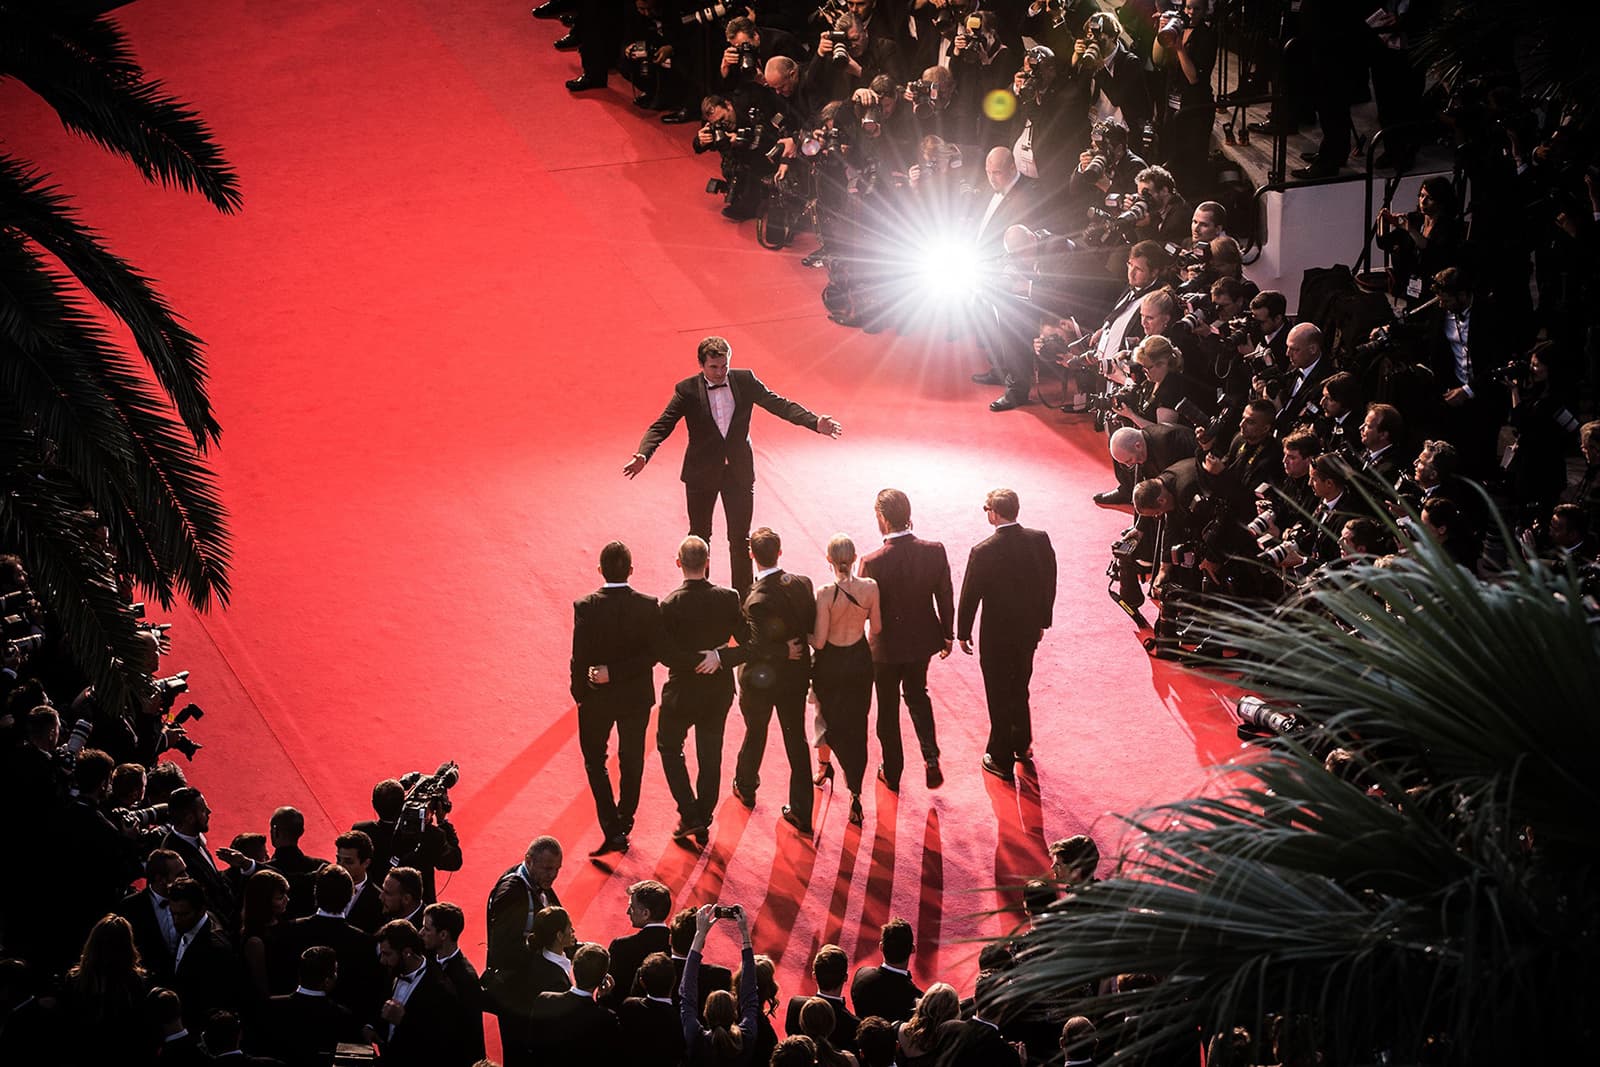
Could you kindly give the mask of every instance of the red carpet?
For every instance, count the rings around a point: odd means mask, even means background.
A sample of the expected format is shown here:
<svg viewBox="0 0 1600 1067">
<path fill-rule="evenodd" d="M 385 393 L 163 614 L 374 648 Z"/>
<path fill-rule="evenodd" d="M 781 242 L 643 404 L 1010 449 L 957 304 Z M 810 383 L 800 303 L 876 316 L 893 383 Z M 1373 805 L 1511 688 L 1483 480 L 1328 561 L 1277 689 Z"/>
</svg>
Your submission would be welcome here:
<svg viewBox="0 0 1600 1067">
<path fill-rule="evenodd" d="M 1109 856 L 1123 832 L 1114 814 L 1193 790 L 1238 744 L 1208 687 L 1146 657 L 1103 590 L 1107 549 L 1123 516 L 1096 511 L 1088 497 L 1109 479 L 1103 444 L 1084 423 L 1035 409 L 995 416 L 967 375 L 980 365 L 965 345 L 859 334 L 826 322 L 817 295 L 824 279 L 716 215 L 721 202 L 700 192 L 715 163 L 688 151 L 690 133 L 634 112 L 625 85 L 575 100 L 559 84 L 576 66 L 549 47 L 557 26 L 528 19 L 526 4 L 143 2 L 117 13 L 149 71 L 202 111 L 243 177 L 245 212 L 218 218 L 197 199 L 143 185 L 128 166 L 71 137 L 13 83 L 0 90 L 18 151 L 51 172 L 117 250 L 153 275 L 207 343 L 224 443 L 215 460 L 233 516 L 235 598 L 226 613 L 176 619 L 170 669 L 192 669 L 193 697 L 211 713 L 195 732 L 207 746 L 190 770 L 218 812 L 213 838 L 259 829 L 281 802 L 307 811 L 309 852 L 331 853 L 331 834 L 364 817 L 373 781 L 454 758 L 463 768 L 455 799 L 468 865 L 440 890 L 469 911 L 468 954 L 482 964 L 482 903 L 493 880 L 537 833 L 555 832 L 569 847 L 559 887 L 586 939 L 606 941 L 624 928 L 624 886 L 655 875 L 685 904 L 717 899 L 758 908 L 757 947 L 779 958 L 783 991 L 796 992 L 813 947 L 830 940 L 865 958 L 884 919 L 901 914 L 917 924 L 919 976 L 970 985 L 977 937 L 1002 929 L 992 888 L 1044 871 L 1046 839 L 1092 830 Z M 634 546 L 637 587 L 662 595 L 676 583 L 672 554 L 684 528 L 680 432 L 633 484 L 619 470 L 711 331 L 772 387 L 844 422 L 835 442 L 757 415 L 757 521 L 781 531 L 787 567 L 822 578 L 824 544 L 838 530 L 873 544 L 872 498 L 886 484 L 910 493 L 919 534 L 945 541 L 958 572 L 985 530 L 983 490 L 1005 484 L 1020 492 L 1023 523 L 1048 529 L 1060 554 L 1061 592 L 1034 678 L 1039 781 L 1012 792 L 977 770 L 986 724 L 977 660 L 957 654 L 930 673 L 949 782 L 930 796 L 911 764 L 902 796 L 868 795 L 865 829 L 847 828 L 845 803 L 821 799 L 815 852 L 777 828 L 784 772 L 775 729 L 755 813 L 725 801 L 708 852 L 698 858 L 669 842 L 675 815 L 653 754 L 633 850 L 609 870 L 580 858 L 597 841 L 566 686 L 572 600 L 595 587 L 598 547 L 616 537 Z M 726 762 L 743 735 L 735 712 Z"/>
</svg>

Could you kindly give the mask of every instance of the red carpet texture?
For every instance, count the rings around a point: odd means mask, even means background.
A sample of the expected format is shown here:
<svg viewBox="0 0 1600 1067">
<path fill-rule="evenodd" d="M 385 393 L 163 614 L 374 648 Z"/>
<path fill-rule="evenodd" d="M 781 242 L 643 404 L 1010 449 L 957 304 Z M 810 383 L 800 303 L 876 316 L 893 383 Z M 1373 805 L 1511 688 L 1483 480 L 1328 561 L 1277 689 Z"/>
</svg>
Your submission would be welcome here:
<svg viewBox="0 0 1600 1067">
<path fill-rule="evenodd" d="M 784 993 L 803 992 L 810 953 L 829 940 L 866 959 L 889 916 L 910 918 L 919 938 L 915 973 L 970 988 L 978 939 L 1008 928 L 1014 895 L 994 892 L 1047 869 L 1046 841 L 1088 830 L 1111 856 L 1124 832 L 1116 814 L 1195 790 L 1238 746 L 1211 687 L 1146 656 L 1104 590 L 1107 550 L 1124 516 L 1095 510 L 1089 496 L 1110 484 L 1103 442 L 1084 422 L 1036 408 L 995 415 L 968 375 L 982 365 L 966 342 L 863 335 L 828 322 L 799 252 L 766 252 L 701 189 L 716 163 L 689 150 L 692 127 L 668 127 L 633 109 L 625 84 L 574 99 L 561 88 L 576 63 L 549 47 L 559 25 L 529 19 L 526 3 L 141 1 L 116 12 L 148 70 L 205 115 L 243 178 L 244 213 L 220 218 L 197 199 L 142 184 L 131 168 L 72 136 L 15 84 L 0 86 L 15 151 L 49 171 L 114 248 L 151 274 L 207 343 L 224 443 L 214 459 L 233 516 L 235 597 L 224 613 L 176 616 L 170 669 L 192 669 L 192 697 L 211 713 L 195 731 L 206 746 L 190 770 L 218 813 L 213 838 L 264 828 L 274 805 L 292 803 L 308 814 L 307 851 L 331 856 L 331 835 L 368 815 L 373 782 L 455 758 L 463 770 L 454 801 L 468 864 L 440 885 L 470 916 L 464 947 L 481 966 L 485 894 L 535 834 L 556 833 L 568 846 L 559 888 L 584 939 L 606 941 L 626 928 L 624 886 L 650 876 L 668 883 L 680 905 L 721 899 L 754 910 L 757 947 L 777 958 Z M 581 858 L 598 840 L 566 684 L 572 601 L 598 585 L 597 550 L 614 537 L 634 546 L 637 587 L 661 596 L 677 583 L 672 554 L 684 530 L 681 428 L 635 482 L 620 471 L 707 333 L 720 333 L 770 387 L 844 423 L 836 442 L 756 413 L 757 521 L 781 532 L 787 567 L 825 581 L 824 545 L 836 531 L 875 545 L 872 499 L 886 485 L 910 494 L 918 534 L 946 542 L 958 584 L 970 545 L 984 537 L 983 492 L 1003 484 L 1020 493 L 1023 523 L 1048 530 L 1060 556 L 1061 588 L 1033 681 L 1038 777 L 1010 790 L 978 770 L 986 723 L 977 659 L 957 654 L 930 671 L 948 782 L 930 794 L 913 758 L 901 796 L 869 792 L 865 828 L 846 826 L 847 797 L 821 797 L 815 850 L 778 822 L 786 771 L 772 730 L 763 792 L 753 814 L 726 798 L 703 855 L 670 843 L 675 814 L 652 749 L 633 851 L 602 868 Z M 736 712 L 727 734 L 726 775 L 744 730 Z M 725 581 L 725 548 L 717 541 L 712 560 Z"/>
</svg>

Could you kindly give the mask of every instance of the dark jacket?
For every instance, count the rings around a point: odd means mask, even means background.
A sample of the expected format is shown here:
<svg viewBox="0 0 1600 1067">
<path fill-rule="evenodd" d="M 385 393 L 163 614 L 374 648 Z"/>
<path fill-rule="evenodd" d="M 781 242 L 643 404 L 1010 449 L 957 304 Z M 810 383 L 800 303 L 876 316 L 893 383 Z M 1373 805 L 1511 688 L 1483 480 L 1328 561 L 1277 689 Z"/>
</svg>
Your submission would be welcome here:
<svg viewBox="0 0 1600 1067">
<path fill-rule="evenodd" d="M 656 700 L 652 673 L 660 646 L 660 610 L 657 600 L 625 586 L 609 586 L 575 602 L 571 670 L 571 694 L 579 705 L 592 701 L 649 708 Z M 600 665 L 608 667 L 609 681 L 597 686 L 588 680 L 588 668 Z"/>
<path fill-rule="evenodd" d="M 986 648 L 991 642 L 1010 644 L 1036 642 L 1039 631 L 1051 626 L 1056 588 L 1056 558 L 1047 533 L 1014 524 L 998 527 L 992 535 L 971 550 L 960 596 L 957 625 L 957 638 L 970 642 L 980 603 L 983 609 L 979 645 Z"/>
<path fill-rule="evenodd" d="M 680 478 L 688 485 L 699 487 L 721 486 L 725 472 L 738 485 L 754 485 L 754 461 L 749 436 L 750 416 L 757 405 L 796 425 L 816 431 L 818 416 L 799 404 L 773 393 L 749 370 L 735 368 L 728 371 L 728 385 L 736 403 L 726 438 L 719 432 L 709 406 L 706 380 L 701 373 L 678 382 L 663 414 L 650 426 L 638 447 L 638 453 L 650 458 L 681 419 L 687 423 L 689 437 Z"/>
<path fill-rule="evenodd" d="M 870 635 L 874 661 L 888 663 L 912 663 L 925 660 L 943 649 L 945 642 L 953 639 L 954 621 L 952 577 L 945 548 L 941 543 L 921 539 L 910 533 L 886 538 L 882 546 L 861 559 L 860 574 L 877 582 L 879 588 L 882 628 Z"/>
</svg>

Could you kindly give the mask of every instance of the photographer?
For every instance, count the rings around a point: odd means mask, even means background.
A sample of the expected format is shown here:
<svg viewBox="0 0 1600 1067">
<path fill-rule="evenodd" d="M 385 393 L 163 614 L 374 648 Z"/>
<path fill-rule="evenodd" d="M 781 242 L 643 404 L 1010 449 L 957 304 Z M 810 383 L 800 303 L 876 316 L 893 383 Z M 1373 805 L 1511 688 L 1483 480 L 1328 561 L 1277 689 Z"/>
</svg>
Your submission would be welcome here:
<svg viewBox="0 0 1600 1067">
<path fill-rule="evenodd" d="M 1023 34 L 1035 41 L 1049 47 L 1059 55 L 1071 54 L 1079 34 L 1088 18 L 1098 12 L 1098 5 L 1091 0 L 1033 0 L 1027 7 L 1021 29 Z"/>
<path fill-rule="evenodd" d="M 1358 469 L 1386 487 L 1394 485 L 1407 465 L 1405 456 L 1401 455 L 1398 443 L 1404 434 L 1404 421 L 1399 410 L 1390 404 L 1373 404 L 1368 407 L 1359 429 L 1361 448 L 1358 458 Z"/>
<path fill-rule="evenodd" d="M 1012 78 L 1011 88 L 1018 101 L 1012 127 L 1015 133 L 1010 146 L 1019 171 L 1049 191 L 1044 208 L 1043 220 L 1048 223 L 1058 222 L 1065 211 L 1065 180 L 1072 172 L 1071 150 L 1082 142 L 1087 119 L 1071 105 L 1070 72 L 1063 72 L 1058 58 L 1049 48 L 1034 46 L 1023 53 L 1022 65 Z"/>
<path fill-rule="evenodd" d="M 904 86 L 902 97 L 909 106 L 912 127 L 919 138 L 934 136 L 955 146 L 964 141 L 972 141 L 978 118 L 980 101 L 969 101 L 960 96 L 954 74 L 947 68 L 940 66 L 928 66 L 919 79 Z"/>
<path fill-rule="evenodd" d="M 1386 207 L 1379 212 L 1376 243 L 1388 256 L 1389 295 L 1411 307 L 1423 302 L 1428 281 L 1445 268 L 1458 265 L 1465 235 L 1459 213 L 1454 185 L 1448 176 L 1437 175 L 1424 179 L 1418 191 L 1417 211 L 1397 214 Z"/>
<path fill-rule="evenodd" d="M 1295 425 L 1312 403 L 1321 396 L 1321 384 L 1332 372 L 1332 360 L 1324 356 L 1323 336 L 1319 328 L 1310 323 L 1301 323 L 1288 330 L 1285 344 L 1288 367 L 1275 363 L 1258 371 L 1253 387 L 1258 385 L 1262 394 L 1278 401 L 1280 406 L 1278 424 L 1280 428 Z"/>
<path fill-rule="evenodd" d="M 1157 424 L 1142 428 L 1120 427 L 1110 435 L 1108 447 L 1118 485 L 1117 489 L 1096 494 L 1093 499 L 1097 506 L 1114 509 L 1127 508 L 1132 504 L 1132 488 L 1138 482 L 1156 477 L 1180 461 L 1195 456 L 1196 440 L 1192 429 L 1183 426 Z"/>
<path fill-rule="evenodd" d="M 951 36 L 941 38 L 937 65 L 947 67 L 954 77 L 956 97 L 965 126 L 962 132 L 962 141 L 993 144 L 1001 140 L 980 111 L 983 101 L 990 92 L 1010 86 L 1018 64 L 1018 55 L 1001 36 L 999 17 L 995 12 L 986 10 L 969 14 L 958 21 Z"/>
<path fill-rule="evenodd" d="M 1339 535 L 1347 521 L 1363 517 L 1361 503 L 1352 485 L 1353 478 L 1347 462 L 1341 457 L 1331 454 L 1323 454 L 1312 461 L 1309 472 L 1309 485 L 1318 502 L 1309 517 L 1284 530 L 1277 552 L 1269 549 L 1266 554 L 1270 561 L 1287 571 L 1297 572 L 1301 576 L 1342 557 Z"/>
<path fill-rule="evenodd" d="M 1142 429 L 1161 423 L 1177 422 L 1176 409 L 1184 399 L 1196 403 L 1194 385 L 1181 373 L 1182 358 L 1169 339 L 1158 332 L 1147 335 L 1135 348 L 1132 355 L 1132 364 L 1143 373 L 1134 372 L 1128 377 L 1114 376 L 1112 380 L 1135 386 L 1130 394 L 1124 395 L 1114 410 L 1120 418 Z M 1159 292 L 1146 298 L 1147 302 L 1160 296 Z"/>
<path fill-rule="evenodd" d="M 1115 116 L 1130 130 L 1141 134 L 1151 120 L 1152 110 L 1142 60 L 1127 49 L 1120 41 L 1124 31 L 1116 16 L 1102 12 L 1090 16 L 1084 26 L 1083 34 L 1075 44 L 1070 66 L 1074 72 L 1088 75 L 1091 80 L 1091 113 L 1102 118 Z"/>
<path fill-rule="evenodd" d="M 685 73 L 687 47 L 682 47 L 685 34 L 679 19 L 672 14 L 664 0 L 634 0 L 632 13 L 626 18 L 624 39 L 629 42 L 623 49 L 619 69 L 639 90 L 634 100 L 635 106 L 648 110 L 662 111 L 661 121 L 668 124 L 679 124 L 692 121 L 693 113 L 689 106 L 691 84 Z"/>
<path fill-rule="evenodd" d="M 1553 342 L 1545 341 L 1534 346 L 1525 361 L 1514 361 L 1500 372 L 1510 391 L 1511 409 L 1508 422 L 1515 436 L 1504 463 L 1505 481 L 1516 522 L 1545 513 L 1556 503 L 1566 485 L 1566 456 L 1570 442 L 1580 426 L 1562 398 L 1552 390 L 1549 359 L 1553 354 Z"/>
<path fill-rule="evenodd" d="M 836 101 L 849 99 L 857 89 L 867 88 L 878 74 L 888 74 L 893 79 L 900 78 L 898 50 L 892 40 L 870 36 L 863 22 L 851 13 L 838 18 L 831 29 L 820 35 L 815 53 L 806 65 L 803 81 L 806 93 L 815 100 Z"/>
<path fill-rule="evenodd" d="M 366 834 L 372 842 L 374 859 L 368 878 L 380 886 L 391 867 L 408 867 L 420 872 L 423 894 L 420 905 L 436 902 L 435 870 L 453 872 L 461 869 L 464 859 L 456 830 L 448 819 L 449 803 L 446 794 L 430 801 L 421 816 L 420 829 L 401 818 L 408 801 L 406 787 L 397 779 L 387 779 L 374 785 L 371 804 L 378 819 L 354 823 L 352 829 Z"/>
<path fill-rule="evenodd" d="M 1273 432 L 1276 408 L 1269 400 L 1250 400 L 1244 407 L 1237 431 L 1229 441 L 1210 441 L 1204 427 L 1195 429 L 1200 446 L 1220 458 L 1222 468 L 1215 473 L 1218 481 L 1215 491 L 1225 496 L 1236 513 L 1244 514 L 1253 495 L 1263 487 L 1283 481 L 1285 476 L 1283 448 Z"/>
<path fill-rule="evenodd" d="M 781 29 L 759 26 L 749 17 L 739 16 L 729 20 L 724 29 L 727 46 L 721 55 L 717 77 L 718 91 L 731 95 L 744 86 L 760 81 L 768 59 L 781 55 L 800 61 L 805 58 L 805 48 L 798 39 Z"/>
<path fill-rule="evenodd" d="M 726 202 L 721 215 L 732 221 L 743 221 L 758 216 L 767 191 L 762 179 L 771 174 L 775 166 L 760 149 L 762 127 L 752 124 L 759 112 L 752 116 L 750 124 L 740 126 L 734 103 L 722 96 L 712 95 L 703 99 L 701 107 L 704 124 L 694 137 L 693 148 L 697 154 L 715 150 L 720 155 L 722 179 L 708 182 L 707 191 L 723 193 Z"/>
<path fill-rule="evenodd" d="M 1208 164 L 1211 134 L 1215 121 L 1215 102 L 1211 87 L 1211 74 L 1217 54 L 1217 36 L 1209 22 L 1209 0 L 1183 0 L 1181 5 L 1162 14 L 1152 52 L 1152 62 L 1164 75 L 1164 92 L 1158 108 L 1162 116 L 1159 137 L 1164 160 L 1183 185 L 1199 189 L 1209 181 Z"/>
<path fill-rule="evenodd" d="M 1177 191 L 1173 175 L 1162 166 L 1149 166 L 1136 175 L 1136 192 L 1148 211 L 1134 223 L 1134 229 L 1139 238 L 1146 238 L 1177 245 L 1183 244 L 1189 236 L 1191 212 L 1188 204 Z"/>
<path fill-rule="evenodd" d="M 1109 118 L 1095 123 L 1091 129 L 1089 147 L 1083 151 L 1069 180 L 1071 200 L 1074 207 L 1081 209 L 1100 205 L 1106 194 L 1135 192 L 1137 185 L 1137 177 L 1149 164 L 1129 148 L 1129 129 L 1120 120 Z"/>
<path fill-rule="evenodd" d="M 1361 427 L 1365 414 L 1366 406 L 1361 397 L 1360 381 L 1351 372 L 1339 371 L 1323 381 L 1321 401 L 1314 407 L 1309 404 L 1297 425 L 1307 428 L 1317 436 L 1322 445 L 1322 451 L 1338 453 L 1354 459 L 1361 451 Z"/>
</svg>

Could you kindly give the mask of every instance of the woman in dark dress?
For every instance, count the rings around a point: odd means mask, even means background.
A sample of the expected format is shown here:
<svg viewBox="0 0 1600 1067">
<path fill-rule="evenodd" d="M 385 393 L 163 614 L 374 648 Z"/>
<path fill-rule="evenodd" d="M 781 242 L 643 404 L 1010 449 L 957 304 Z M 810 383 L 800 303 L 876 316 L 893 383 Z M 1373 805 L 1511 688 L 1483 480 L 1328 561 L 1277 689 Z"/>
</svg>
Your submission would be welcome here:
<svg viewBox="0 0 1600 1067">
<path fill-rule="evenodd" d="M 817 590 L 815 625 L 810 641 L 817 652 L 812 678 L 827 744 L 838 757 L 852 798 L 848 821 L 859 826 L 864 821 L 861 801 L 867 754 L 867 722 L 872 698 L 873 663 L 864 628 L 869 623 L 875 633 L 881 628 L 879 589 L 875 581 L 853 574 L 857 553 L 851 538 L 839 533 L 830 540 L 826 554 L 835 579 Z M 826 749 L 819 735 L 819 760 L 823 768 L 819 778 L 832 776 Z"/>
<path fill-rule="evenodd" d="M 1437 175 L 1424 180 L 1418 192 L 1418 211 L 1398 215 L 1386 208 L 1380 211 L 1376 244 L 1389 255 L 1390 294 L 1410 306 L 1429 300 L 1428 281 L 1444 268 L 1457 265 L 1461 256 L 1464 233 L 1458 213 L 1455 189 L 1448 176 Z"/>
</svg>

